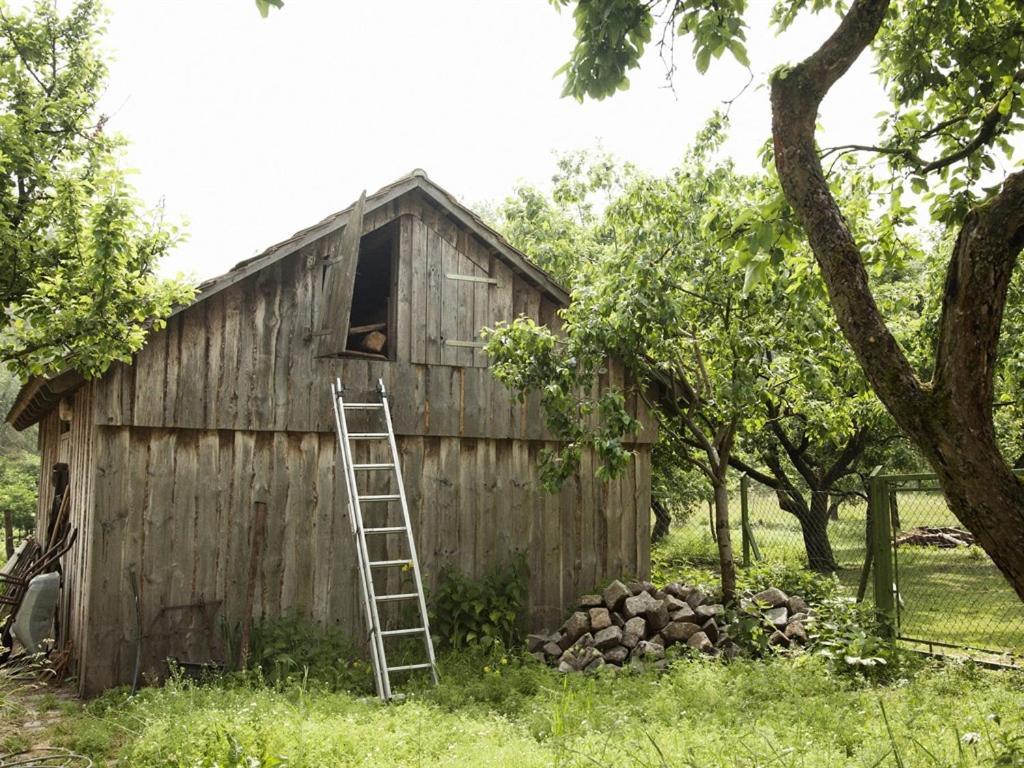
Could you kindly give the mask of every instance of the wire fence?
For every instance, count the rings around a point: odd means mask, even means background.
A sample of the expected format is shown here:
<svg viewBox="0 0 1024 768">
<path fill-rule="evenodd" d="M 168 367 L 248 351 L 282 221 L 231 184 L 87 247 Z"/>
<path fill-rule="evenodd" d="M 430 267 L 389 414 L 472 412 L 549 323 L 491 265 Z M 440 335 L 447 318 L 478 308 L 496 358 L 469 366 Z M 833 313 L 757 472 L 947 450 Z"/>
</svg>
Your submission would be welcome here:
<svg viewBox="0 0 1024 768">
<path fill-rule="evenodd" d="M 1020 664 L 1024 661 L 1024 605 L 985 552 L 951 512 L 934 476 L 891 476 L 880 478 L 891 526 L 891 551 L 895 597 L 896 630 L 899 639 L 937 651 L 948 648 L 964 650 L 982 659 Z"/>
<path fill-rule="evenodd" d="M 807 492 L 802 505 L 779 499 L 775 492 L 743 476 L 740 496 L 743 561 L 784 562 L 835 574 L 843 590 L 851 597 L 873 599 L 882 614 L 889 616 L 897 639 L 934 653 L 952 649 L 980 660 L 1024 665 L 1024 605 L 982 548 L 951 512 L 934 476 L 924 475 L 873 476 L 864 497 L 848 496 L 836 505 L 835 498 L 813 504 Z"/>
</svg>

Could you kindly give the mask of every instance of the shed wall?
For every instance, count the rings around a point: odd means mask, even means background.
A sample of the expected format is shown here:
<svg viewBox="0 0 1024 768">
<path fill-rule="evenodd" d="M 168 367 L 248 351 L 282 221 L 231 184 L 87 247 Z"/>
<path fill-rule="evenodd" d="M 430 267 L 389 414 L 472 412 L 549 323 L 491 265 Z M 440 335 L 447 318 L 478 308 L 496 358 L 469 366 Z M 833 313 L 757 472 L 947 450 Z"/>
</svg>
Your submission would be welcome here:
<svg viewBox="0 0 1024 768">
<path fill-rule="evenodd" d="M 39 423 L 40 477 L 36 526 L 37 539 L 42 541 L 47 533 L 54 496 L 52 472 L 55 463 L 68 464 L 70 484 L 69 522 L 79 532 L 76 542 L 62 559 L 63 585 L 58 613 L 58 641 L 71 658 L 71 672 L 77 672 L 87 651 L 86 620 L 89 614 L 86 589 L 90 564 L 89 544 L 95 486 L 94 456 L 95 432 L 92 404 L 93 385 L 87 383 L 78 389 L 70 399 L 72 417 L 66 429 L 62 430 L 58 409 L 51 412 Z"/>
<path fill-rule="evenodd" d="M 137 637 L 128 573 L 141 574 L 143 673 L 162 674 L 168 655 L 190 660 L 225 659 L 224 628 L 237 628 L 245 611 L 255 501 L 268 504 L 267 529 L 251 613 L 255 619 L 292 614 L 354 633 L 362 627 L 354 552 L 333 434 L 99 427 L 96 442 L 96 505 L 91 545 L 94 565 L 90 586 L 89 647 L 104 650 L 91 655 L 80 679 L 85 694 L 130 681 Z M 591 457 L 585 457 L 583 472 L 555 495 L 540 491 L 536 459 L 545 442 L 409 435 L 398 440 L 418 551 L 428 587 L 434 583 L 441 566 L 447 562 L 475 575 L 523 550 L 529 566 L 530 622 L 533 627 L 556 624 L 578 594 L 612 576 L 649 571 L 650 453 L 641 445 L 627 473 L 611 483 L 595 480 Z"/>
</svg>

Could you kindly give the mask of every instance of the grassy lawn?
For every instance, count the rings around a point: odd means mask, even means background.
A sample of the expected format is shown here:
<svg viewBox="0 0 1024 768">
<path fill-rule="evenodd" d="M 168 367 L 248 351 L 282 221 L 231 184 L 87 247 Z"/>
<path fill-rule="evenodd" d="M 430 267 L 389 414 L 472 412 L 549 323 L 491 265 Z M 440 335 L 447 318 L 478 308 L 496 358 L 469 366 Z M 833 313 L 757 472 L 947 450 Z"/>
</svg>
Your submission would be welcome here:
<svg viewBox="0 0 1024 768">
<path fill-rule="evenodd" d="M 1024 656 L 1024 606 L 983 551 L 976 546 L 947 549 L 902 545 L 897 551 L 897 573 L 900 598 L 900 629 L 903 636 L 936 643 L 971 647 Z M 806 562 L 799 526 L 795 518 L 779 508 L 773 495 L 751 491 L 749 519 L 762 555 L 767 561 L 801 564 Z M 865 557 L 865 504 L 842 506 L 838 520 L 831 521 L 828 534 L 841 569 L 837 575 L 847 594 L 855 594 Z M 717 557 L 706 510 L 699 510 L 672 532 L 663 549 L 677 562 L 687 561 L 713 567 Z M 899 493 L 901 530 L 924 526 L 959 526 L 939 493 Z M 740 551 L 739 498 L 733 499 L 733 543 L 739 558 Z"/>
<path fill-rule="evenodd" d="M 444 683 L 436 691 L 424 688 L 402 704 L 386 706 L 368 698 L 295 684 L 277 688 L 236 680 L 202 687 L 179 683 L 145 690 L 133 699 L 117 691 L 87 705 L 56 703 L 62 717 L 36 736 L 36 742 L 67 747 L 91 755 L 99 765 L 158 766 L 577 766 L 808 766 L 878 766 L 901 765 L 972 766 L 1020 765 L 1024 762 L 995 762 L 998 755 L 1024 756 L 1024 742 L 1012 743 L 1023 732 L 1024 675 L 957 666 L 934 666 L 886 688 L 833 672 L 817 657 L 724 663 L 706 660 L 678 660 L 668 672 L 565 677 L 533 663 L 461 655 L 443 660 Z M 11 697 L 0 724 L 10 748 L 25 736 L 24 719 L 39 719 L 25 698 Z"/>
</svg>

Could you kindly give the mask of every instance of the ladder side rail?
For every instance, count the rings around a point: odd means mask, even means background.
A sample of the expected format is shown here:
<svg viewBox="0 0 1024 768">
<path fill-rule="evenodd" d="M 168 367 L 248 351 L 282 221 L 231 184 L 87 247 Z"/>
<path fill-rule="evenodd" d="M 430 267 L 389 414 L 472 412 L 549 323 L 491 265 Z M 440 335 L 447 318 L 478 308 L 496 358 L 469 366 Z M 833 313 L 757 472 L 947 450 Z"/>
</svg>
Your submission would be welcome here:
<svg viewBox="0 0 1024 768">
<path fill-rule="evenodd" d="M 377 648 L 376 656 L 379 664 L 379 669 L 383 690 L 383 698 L 386 702 L 392 698 L 390 678 L 387 668 L 387 657 L 373 581 L 369 551 L 366 539 L 357 483 L 354 470 L 346 418 L 344 414 L 344 398 L 339 390 L 338 404 L 342 413 L 341 424 L 344 432 L 345 468 L 351 490 L 350 501 L 355 511 L 356 534 L 360 556 L 360 567 L 364 575 L 369 607 L 372 617 L 372 635 Z"/>
<path fill-rule="evenodd" d="M 349 445 L 347 438 L 348 431 L 344 411 L 344 404 L 340 378 L 332 386 L 332 398 L 335 414 L 335 420 L 346 485 L 350 523 L 356 546 L 359 575 L 363 599 L 365 617 L 369 630 L 370 648 L 374 672 L 375 684 L 379 698 L 386 699 L 390 697 L 390 686 L 385 684 L 382 671 L 387 663 L 381 656 L 382 648 L 377 647 L 383 643 L 379 637 L 379 620 L 375 613 L 375 602 L 372 589 L 372 576 L 368 566 L 369 558 L 364 538 L 359 535 L 362 527 L 361 516 L 358 506 L 358 496 L 355 484 Z"/>
<path fill-rule="evenodd" d="M 387 392 L 382 379 L 378 381 L 388 437 L 403 517 L 416 586 L 424 631 L 424 639 L 434 683 L 438 684 L 439 680 L 428 615 L 418 557 L 415 545 L 407 501 L 394 432 Z"/>
</svg>

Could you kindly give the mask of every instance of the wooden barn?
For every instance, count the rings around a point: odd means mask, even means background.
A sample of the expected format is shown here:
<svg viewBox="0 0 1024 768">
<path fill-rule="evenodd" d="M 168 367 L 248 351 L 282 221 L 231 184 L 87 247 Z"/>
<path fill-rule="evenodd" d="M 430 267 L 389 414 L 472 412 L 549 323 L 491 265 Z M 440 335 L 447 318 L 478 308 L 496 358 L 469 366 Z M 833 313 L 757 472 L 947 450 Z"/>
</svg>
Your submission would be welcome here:
<svg viewBox="0 0 1024 768">
<path fill-rule="evenodd" d="M 419 170 L 200 286 L 195 302 L 177 310 L 128 365 L 116 364 L 100 379 L 87 381 L 74 372 L 29 381 L 7 419 L 19 429 L 38 423 L 42 468 L 38 527 L 44 531 L 56 496 L 68 488 L 72 521 L 80 535 L 63 563 L 65 585 L 58 617 L 58 636 L 86 696 L 132 680 L 137 654 L 143 675 L 163 675 L 166 659 L 225 660 L 232 629 L 256 619 L 291 614 L 358 634 L 362 621 L 355 557 L 334 430 L 330 383 L 339 376 L 350 399 L 372 398 L 379 377 L 388 388 L 421 566 L 428 589 L 445 563 L 477 575 L 523 551 L 529 567 L 529 619 L 534 627 L 556 625 L 578 595 L 610 577 L 649 572 L 650 448 L 656 434 L 638 397 L 632 405 L 645 430 L 635 437 L 635 460 L 624 475 L 608 483 L 594 478 L 594 456 L 584 456 L 582 471 L 554 495 L 538 487 L 537 454 L 552 442 L 535 399 L 520 405 L 489 372 L 480 329 L 523 315 L 557 328 L 566 291 Z M 343 254 L 348 226 L 359 232 L 357 260 Z M 622 385 L 623 371 L 612 363 L 602 386 Z M 254 519 L 262 506 L 265 530 L 257 534 Z"/>
</svg>

